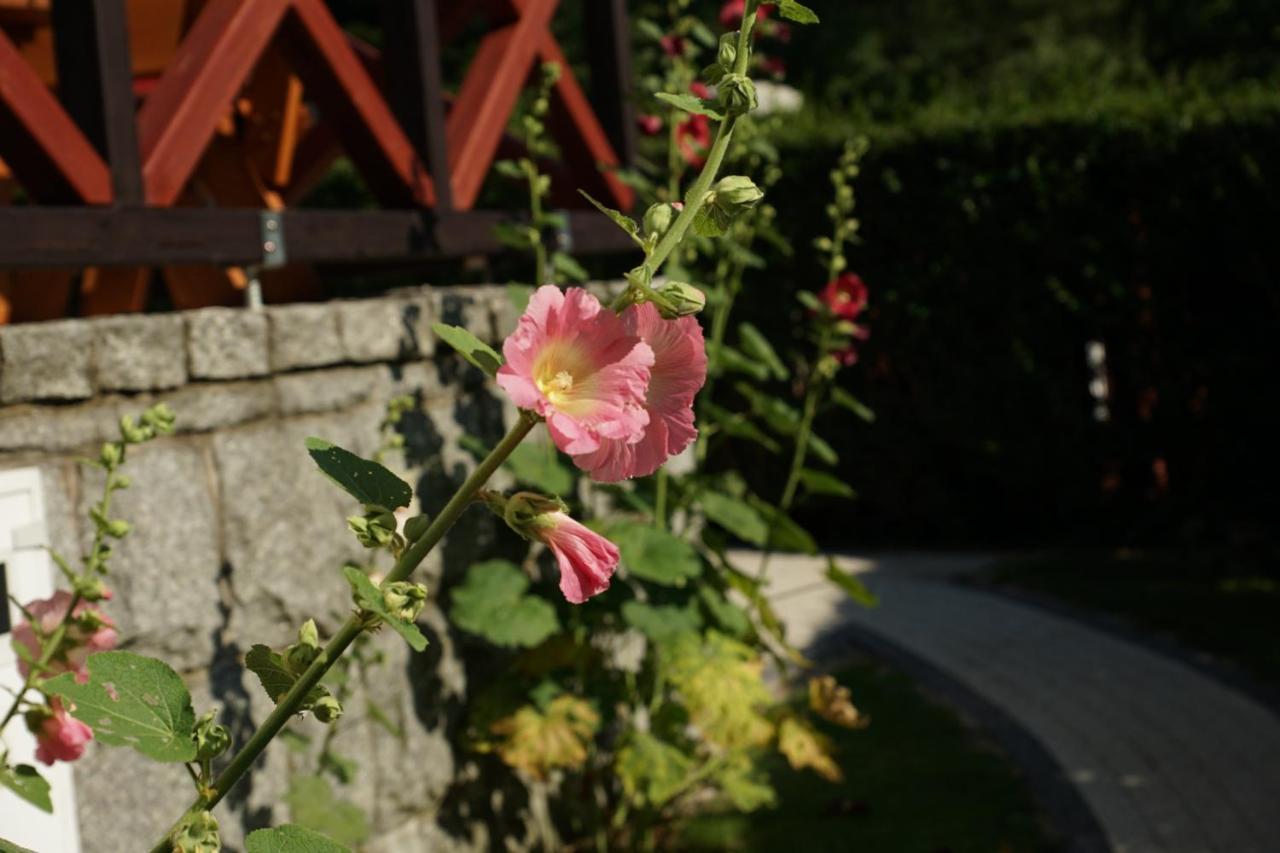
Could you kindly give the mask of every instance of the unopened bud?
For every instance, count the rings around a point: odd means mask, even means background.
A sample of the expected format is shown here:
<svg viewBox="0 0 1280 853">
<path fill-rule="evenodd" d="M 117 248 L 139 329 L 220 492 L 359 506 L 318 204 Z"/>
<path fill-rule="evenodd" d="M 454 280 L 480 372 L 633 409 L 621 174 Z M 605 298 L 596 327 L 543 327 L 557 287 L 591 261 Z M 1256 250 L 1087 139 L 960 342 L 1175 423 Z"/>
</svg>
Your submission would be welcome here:
<svg viewBox="0 0 1280 853">
<path fill-rule="evenodd" d="M 415 541 L 425 534 L 431 523 L 430 517 L 426 515 L 418 515 L 407 520 L 404 526 L 404 534 L 406 539 L 411 542 Z"/>
<path fill-rule="evenodd" d="M 300 628 L 298 634 L 298 644 L 304 646 L 318 649 L 320 647 L 318 629 L 314 619 L 308 619 Z"/>
<path fill-rule="evenodd" d="M 227 750 L 232 743 L 228 729 L 214 720 L 216 712 L 210 711 L 197 720 L 193 734 L 193 739 L 196 745 L 196 759 L 202 761 L 212 760 Z"/>
<path fill-rule="evenodd" d="M 406 622 L 412 622 L 416 620 L 424 605 L 427 595 L 427 591 L 424 585 L 402 581 L 383 585 L 382 590 L 383 601 L 389 613 Z"/>
<path fill-rule="evenodd" d="M 722 35 L 719 42 L 717 53 L 717 64 L 727 72 L 732 72 L 737 56 L 737 46 L 738 32 L 730 32 Z"/>
<path fill-rule="evenodd" d="M 717 85 L 717 91 L 719 102 L 729 115 L 741 115 L 755 110 L 758 104 L 755 85 L 746 75 L 731 73 L 721 78 Z"/>
<path fill-rule="evenodd" d="M 221 847 L 218 822 L 209 811 L 201 811 L 186 817 L 171 835 L 173 853 L 219 853 Z"/>
<path fill-rule="evenodd" d="M 119 427 L 122 438 L 126 444 L 136 444 L 146 442 L 154 436 L 154 431 L 146 426 L 139 426 L 130 415 L 125 415 L 120 418 Z"/>
<path fill-rule="evenodd" d="M 122 449 L 119 444 L 112 442 L 107 442 L 103 444 L 100 453 L 99 460 L 104 467 L 108 469 L 112 469 L 122 461 L 123 455 Z"/>
<path fill-rule="evenodd" d="M 748 211 L 756 207 L 764 197 L 764 193 L 755 184 L 750 177 L 743 176 L 728 176 L 723 178 L 714 185 L 715 204 L 721 209 L 734 215 Z"/>
<path fill-rule="evenodd" d="M 76 577 L 73 584 L 74 592 L 84 600 L 92 603 L 112 598 L 112 593 L 99 578 L 86 576 Z"/>
<path fill-rule="evenodd" d="M 143 424 L 151 428 L 156 434 L 169 434 L 173 432 L 176 416 L 166 403 L 159 403 L 145 411 L 141 417 Z"/>
<path fill-rule="evenodd" d="M 127 536 L 131 530 L 131 525 L 127 521 L 120 519 L 106 521 L 103 527 L 103 532 L 112 538 L 121 539 Z"/>
<path fill-rule="evenodd" d="M 706 296 L 704 292 L 694 285 L 684 282 L 670 281 L 657 291 L 665 303 L 658 305 L 661 315 L 666 319 L 673 319 L 699 314 L 706 305 Z"/>
<path fill-rule="evenodd" d="M 518 492 L 507 499 L 504 514 L 505 521 L 515 532 L 527 538 L 531 536 L 533 529 L 542 525 L 542 517 L 554 513 L 562 513 L 567 511 L 567 507 L 562 501 L 531 492 Z"/>
<path fill-rule="evenodd" d="M 316 701 L 312 709 L 315 715 L 316 719 L 322 723 L 329 724 L 334 722 L 340 718 L 344 712 L 340 702 L 334 696 L 324 696 Z"/>
<path fill-rule="evenodd" d="M 658 203 L 649 207 L 643 218 L 643 226 L 646 236 L 659 237 L 665 235 L 677 217 L 678 212 L 674 205 L 667 203 Z"/>
</svg>

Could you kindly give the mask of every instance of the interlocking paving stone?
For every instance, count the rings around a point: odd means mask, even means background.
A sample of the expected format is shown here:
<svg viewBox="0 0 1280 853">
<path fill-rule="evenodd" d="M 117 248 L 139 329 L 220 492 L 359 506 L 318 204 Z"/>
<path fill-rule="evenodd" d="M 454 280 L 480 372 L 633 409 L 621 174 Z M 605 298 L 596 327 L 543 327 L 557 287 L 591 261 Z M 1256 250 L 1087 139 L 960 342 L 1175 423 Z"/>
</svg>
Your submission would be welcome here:
<svg viewBox="0 0 1280 853">
<path fill-rule="evenodd" d="M 1037 738 L 1071 778 L 1118 853 L 1177 853 L 1269 851 L 1279 849 L 1280 717 L 1252 697 L 1172 657 L 1084 623 L 1005 596 L 948 582 L 948 575 L 969 572 L 976 564 L 972 557 L 957 558 L 949 573 L 946 559 L 888 555 L 878 560 L 842 559 L 880 598 L 880 607 L 868 610 L 854 605 L 821 577 L 826 564 L 816 558 L 776 556 L 770 566 L 770 595 L 793 640 L 803 648 L 817 648 L 843 624 L 876 635 L 944 673 L 993 704 Z M 750 554 L 739 563 L 752 566 Z"/>
</svg>

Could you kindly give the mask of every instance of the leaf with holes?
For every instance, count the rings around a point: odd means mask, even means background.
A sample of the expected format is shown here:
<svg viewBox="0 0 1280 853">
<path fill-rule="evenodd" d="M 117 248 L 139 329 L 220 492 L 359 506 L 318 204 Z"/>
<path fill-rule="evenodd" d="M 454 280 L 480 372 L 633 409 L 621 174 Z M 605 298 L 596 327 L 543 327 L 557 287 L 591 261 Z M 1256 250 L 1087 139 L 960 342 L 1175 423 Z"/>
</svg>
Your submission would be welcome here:
<svg viewBox="0 0 1280 853">
<path fill-rule="evenodd" d="M 412 490 L 410 486 L 382 465 L 363 458 L 320 438 L 310 437 L 304 442 L 307 450 L 317 465 L 332 481 L 362 504 L 379 506 L 391 509 L 408 506 L 412 498 Z"/>
<path fill-rule="evenodd" d="M 257 676 L 264 690 L 275 704 L 291 689 L 298 679 L 285 665 L 282 656 L 265 645 L 255 644 L 245 657 L 245 666 Z M 323 685 L 316 685 L 308 693 L 298 710 L 303 711 L 311 709 L 322 698 L 331 694 Z"/>
<path fill-rule="evenodd" d="M 350 565 L 343 568 L 344 575 L 352 588 L 356 599 L 361 608 L 380 617 L 383 621 L 404 638 L 415 651 L 421 652 L 426 648 L 428 641 L 421 631 L 414 623 L 407 621 L 392 613 L 386 604 L 381 589 L 359 568 Z"/>
<path fill-rule="evenodd" d="M 504 560 L 490 560 L 470 566 L 465 582 L 453 589 L 450 615 L 457 626 L 470 633 L 478 635 L 499 646 L 532 648 L 561 629 L 553 605 L 545 599 L 526 593 L 530 581 L 516 565 Z"/>
<path fill-rule="evenodd" d="M 470 363 L 491 376 L 496 375 L 497 370 L 504 363 L 502 357 L 494 350 L 465 329 L 441 323 L 436 323 L 431 326 L 437 336 L 460 354 Z"/>
<path fill-rule="evenodd" d="M 0 784 L 14 792 L 17 796 L 49 814 L 53 811 L 50 793 L 50 785 L 32 765 L 19 764 L 13 767 L 0 765 Z M 3 851 L 3 842 L 0 840 L 0 851 Z"/>
<path fill-rule="evenodd" d="M 89 680 L 79 685 L 71 673 L 65 673 L 45 683 L 42 688 L 47 693 L 62 698 L 73 715 L 93 729 L 95 739 L 109 746 L 128 746 L 159 762 L 186 762 L 195 758 L 196 747 L 192 736 L 195 720 L 191 698 L 180 676 L 162 661 L 126 652 L 112 651 L 93 654 L 88 659 Z"/>
<path fill-rule="evenodd" d="M 295 825 L 286 824 L 275 828 L 256 830 L 246 837 L 246 853 L 351 853 L 350 849 L 320 834 Z"/>
</svg>

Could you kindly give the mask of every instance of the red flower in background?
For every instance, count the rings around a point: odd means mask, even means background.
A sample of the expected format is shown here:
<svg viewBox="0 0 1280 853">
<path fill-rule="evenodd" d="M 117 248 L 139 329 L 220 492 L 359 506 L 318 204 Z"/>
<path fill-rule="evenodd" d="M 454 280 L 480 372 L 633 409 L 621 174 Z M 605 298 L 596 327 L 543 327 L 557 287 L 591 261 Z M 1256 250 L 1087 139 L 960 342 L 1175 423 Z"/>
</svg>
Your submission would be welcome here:
<svg viewBox="0 0 1280 853">
<path fill-rule="evenodd" d="M 677 144 L 682 158 L 693 167 L 698 168 L 704 164 L 711 142 L 712 137 L 709 118 L 703 115 L 691 115 L 677 127 Z M 690 87 L 691 94 L 702 99 L 710 98 L 710 91 L 703 83 L 695 81 Z"/>
<path fill-rule="evenodd" d="M 779 80 L 785 77 L 786 71 L 786 67 L 784 62 L 781 58 L 772 56 L 761 56 L 759 59 L 759 65 L 762 71 L 774 78 Z"/>
<path fill-rule="evenodd" d="M 857 273 L 846 272 L 827 284 L 820 294 L 820 299 L 836 316 L 846 320 L 854 320 L 868 305 L 868 288 Z"/>
<path fill-rule="evenodd" d="M 684 52 L 685 42 L 681 36 L 674 34 L 668 34 L 660 37 L 660 44 L 663 51 L 668 57 L 677 57 L 682 56 Z"/>
<path fill-rule="evenodd" d="M 663 124 L 663 119 L 658 115 L 646 115 L 637 116 L 637 125 L 642 134 L 649 136 L 655 136 L 662 132 Z"/>
<path fill-rule="evenodd" d="M 719 20 L 726 30 L 735 30 L 740 26 L 745 13 L 745 0 L 728 0 L 723 5 L 719 14 Z M 771 8 L 771 3 L 759 6 L 757 18 L 761 20 L 767 18 Z"/>
</svg>

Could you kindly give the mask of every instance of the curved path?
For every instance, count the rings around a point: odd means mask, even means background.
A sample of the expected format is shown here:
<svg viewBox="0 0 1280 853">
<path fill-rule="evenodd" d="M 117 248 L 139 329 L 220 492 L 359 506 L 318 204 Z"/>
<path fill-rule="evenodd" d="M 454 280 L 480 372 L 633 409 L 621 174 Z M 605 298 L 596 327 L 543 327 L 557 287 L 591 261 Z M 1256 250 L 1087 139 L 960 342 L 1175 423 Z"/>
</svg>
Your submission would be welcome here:
<svg viewBox="0 0 1280 853">
<path fill-rule="evenodd" d="M 993 706 L 1039 743 L 1077 789 L 1115 853 L 1244 853 L 1280 850 L 1280 717 L 1256 700 L 1171 657 L 1034 605 L 948 581 L 985 563 L 979 558 L 888 555 L 875 559 L 841 558 L 842 567 L 857 572 L 882 601 L 879 607 L 867 610 L 852 604 L 822 578 L 823 562 L 806 557 L 775 557 L 770 568 L 770 595 L 796 644 L 819 657 L 838 646 L 842 630 L 878 640 L 939 671 Z"/>
</svg>

